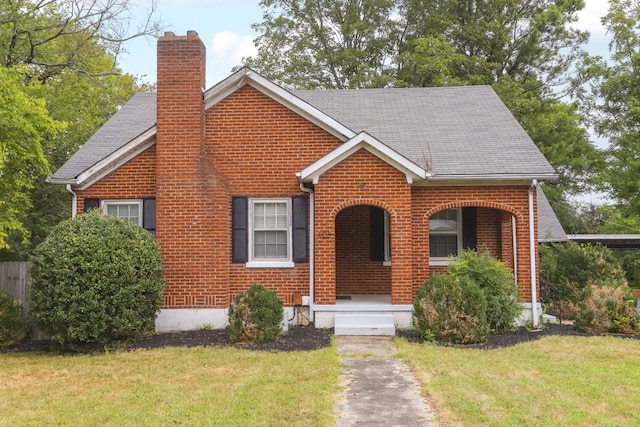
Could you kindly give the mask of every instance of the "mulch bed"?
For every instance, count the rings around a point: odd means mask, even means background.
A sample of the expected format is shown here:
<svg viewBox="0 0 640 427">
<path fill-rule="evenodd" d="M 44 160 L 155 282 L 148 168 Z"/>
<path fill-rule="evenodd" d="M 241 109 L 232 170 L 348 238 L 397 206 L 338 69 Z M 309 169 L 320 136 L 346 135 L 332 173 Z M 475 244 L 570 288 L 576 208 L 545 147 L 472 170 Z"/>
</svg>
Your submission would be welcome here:
<svg viewBox="0 0 640 427">
<path fill-rule="evenodd" d="M 202 330 L 157 334 L 147 337 L 125 346 L 125 350 L 151 349 L 169 347 L 192 347 L 203 346 L 222 347 L 233 346 L 237 348 L 260 351 L 310 351 L 330 346 L 333 333 L 333 329 L 317 329 L 313 325 L 296 327 L 284 334 L 276 341 L 262 344 L 231 343 L 228 329 L 222 329 Z M 465 348 L 473 348 L 488 349 L 512 346 L 521 343 L 536 340 L 544 336 L 554 335 L 577 336 L 590 336 L 590 334 L 576 332 L 571 325 L 550 324 L 538 331 L 531 331 L 521 328 L 514 332 L 508 333 L 491 335 L 487 343 L 465 346 Z M 4 352 L 53 351 L 49 341 L 25 341 L 0 351 Z M 399 330 L 396 335 L 403 337 L 412 342 L 422 342 L 419 334 L 412 330 Z M 614 335 L 621 338 L 640 339 L 640 335 L 627 336 L 621 335 Z"/>
</svg>

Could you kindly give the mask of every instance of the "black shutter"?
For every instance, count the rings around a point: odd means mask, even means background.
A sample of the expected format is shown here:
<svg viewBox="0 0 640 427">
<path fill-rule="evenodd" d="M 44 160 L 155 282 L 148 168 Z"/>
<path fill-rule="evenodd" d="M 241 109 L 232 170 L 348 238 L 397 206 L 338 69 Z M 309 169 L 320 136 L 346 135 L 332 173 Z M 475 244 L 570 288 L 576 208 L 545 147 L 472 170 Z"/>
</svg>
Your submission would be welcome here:
<svg viewBox="0 0 640 427">
<path fill-rule="evenodd" d="M 477 249 L 477 208 L 473 207 L 466 207 L 462 209 L 462 233 L 463 249 L 469 249 L 473 250 Z"/>
<path fill-rule="evenodd" d="M 308 201 L 306 196 L 292 196 L 292 216 L 293 234 L 292 238 L 293 246 L 292 250 L 293 258 L 293 262 L 300 263 L 304 263 L 309 262 L 308 245 Z"/>
<path fill-rule="evenodd" d="M 384 228 L 384 216 L 385 212 L 383 209 L 372 206 L 370 208 L 370 253 L 371 261 L 384 261 L 385 252 L 384 243 L 385 245 Z"/>
<path fill-rule="evenodd" d="M 248 198 L 246 197 L 234 196 L 236 197 L 232 197 L 232 263 L 244 263 L 248 261 Z"/>
<path fill-rule="evenodd" d="M 151 234 L 155 236 L 156 226 L 156 198 L 147 198 L 143 200 L 143 228 L 150 232 Z"/>
<path fill-rule="evenodd" d="M 96 198 L 85 198 L 84 201 L 84 213 L 86 213 L 91 210 L 94 209 L 99 209 L 100 205 L 100 199 Z"/>
</svg>

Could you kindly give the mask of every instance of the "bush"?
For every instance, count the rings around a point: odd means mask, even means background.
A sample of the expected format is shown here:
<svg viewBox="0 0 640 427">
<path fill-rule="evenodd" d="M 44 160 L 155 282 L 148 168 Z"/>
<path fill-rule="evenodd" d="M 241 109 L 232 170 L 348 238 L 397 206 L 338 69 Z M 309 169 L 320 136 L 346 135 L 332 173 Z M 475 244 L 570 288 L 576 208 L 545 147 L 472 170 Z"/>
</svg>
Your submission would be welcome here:
<svg viewBox="0 0 640 427">
<path fill-rule="evenodd" d="M 564 244 L 544 245 L 540 247 L 540 264 L 541 298 L 546 307 L 548 312 L 567 318 L 575 318 L 577 306 L 581 304 L 589 294 L 589 287 L 593 285 L 600 286 L 627 287 L 627 280 L 619 262 L 610 249 L 598 244 L 579 244 L 570 241 Z"/>
<path fill-rule="evenodd" d="M 634 334 L 640 332 L 640 321 L 633 297 L 629 288 L 625 286 L 603 285 L 591 285 L 586 290 L 586 296 L 578 305 L 574 326 L 579 331 L 594 333 L 613 333 Z"/>
<path fill-rule="evenodd" d="M 262 343 L 275 340 L 282 330 L 282 321 L 284 313 L 282 301 L 278 298 L 276 293 L 258 284 L 254 284 L 248 290 L 237 295 L 229 308 L 229 315 L 231 338 L 233 342 L 244 341 Z"/>
<path fill-rule="evenodd" d="M 0 290 L 0 348 L 7 347 L 16 343 L 23 339 L 26 335 L 28 330 L 27 325 L 23 317 L 23 311 L 22 306 L 13 296 L 6 292 Z"/>
<path fill-rule="evenodd" d="M 136 338 L 153 329 L 164 286 L 162 262 L 156 241 L 153 236 L 143 229 L 125 220 L 105 215 L 97 210 L 58 224 L 47 238 L 36 249 L 32 258 L 32 279 L 30 283 L 32 295 L 31 313 L 41 329 L 64 348 L 77 349 L 87 346 L 104 346 L 120 341 Z"/>
<path fill-rule="evenodd" d="M 457 258 L 450 261 L 447 272 L 455 276 L 466 276 L 473 280 L 484 292 L 487 303 L 486 313 L 489 326 L 492 331 L 499 332 L 508 332 L 516 329 L 515 319 L 523 311 L 517 299 L 518 288 L 512 271 L 501 262 L 492 257 L 488 253 L 465 250 Z"/>
<path fill-rule="evenodd" d="M 423 337 L 442 342 L 465 344 L 485 342 L 488 338 L 489 332 L 489 326 L 487 322 L 486 311 L 487 302 L 484 293 L 476 283 L 466 276 L 456 276 L 440 274 L 435 274 L 417 290 L 414 307 L 415 326 Z"/>
</svg>

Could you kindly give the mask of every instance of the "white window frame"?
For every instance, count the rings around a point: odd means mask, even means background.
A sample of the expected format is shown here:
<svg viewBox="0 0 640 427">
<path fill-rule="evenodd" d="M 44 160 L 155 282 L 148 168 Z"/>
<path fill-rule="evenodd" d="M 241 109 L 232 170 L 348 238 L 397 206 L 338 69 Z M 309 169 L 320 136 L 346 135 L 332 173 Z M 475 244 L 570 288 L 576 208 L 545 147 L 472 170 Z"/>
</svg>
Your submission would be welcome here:
<svg viewBox="0 0 640 427">
<path fill-rule="evenodd" d="M 141 227 L 143 226 L 143 215 L 144 217 L 143 208 L 143 201 L 138 199 L 117 199 L 115 200 L 103 200 L 101 203 L 103 212 L 108 216 L 108 206 L 113 205 L 137 205 L 139 214 L 138 217 L 138 221 L 137 225 Z"/>
<path fill-rule="evenodd" d="M 454 208 L 446 210 L 456 210 L 456 229 L 457 227 L 456 235 L 457 249 L 458 255 L 462 250 L 463 242 L 462 215 L 462 208 Z M 449 262 L 449 257 L 433 257 L 429 256 L 429 262 L 430 266 L 447 266 Z M 429 236 L 436 235 L 451 235 L 454 233 L 446 232 L 433 232 L 429 227 Z M 430 246 L 428 247 L 429 252 L 430 254 Z M 431 237 L 429 243 L 431 246 Z M 436 213 L 443 212 L 444 211 L 440 211 Z"/>
<path fill-rule="evenodd" d="M 249 268 L 292 268 L 296 265 L 292 260 L 292 211 L 291 200 L 286 198 L 258 198 L 254 199 L 249 199 L 248 226 L 249 231 L 248 242 L 249 261 L 245 265 Z M 286 205 L 287 219 L 287 256 L 280 258 L 255 258 L 254 253 L 254 209 L 255 205 L 260 203 L 282 203 Z"/>
<path fill-rule="evenodd" d="M 384 222 L 384 253 L 383 266 L 391 266 L 391 226 L 390 215 L 385 209 L 383 214 Z"/>
</svg>

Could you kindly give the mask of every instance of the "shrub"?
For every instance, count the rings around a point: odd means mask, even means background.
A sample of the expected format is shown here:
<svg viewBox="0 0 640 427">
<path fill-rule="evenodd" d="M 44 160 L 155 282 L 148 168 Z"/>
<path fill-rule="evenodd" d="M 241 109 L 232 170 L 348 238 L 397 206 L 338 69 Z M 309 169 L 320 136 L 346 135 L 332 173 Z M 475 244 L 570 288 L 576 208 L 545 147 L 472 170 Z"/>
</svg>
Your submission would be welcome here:
<svg viewBox="0 0 640 427">
<path fill-rule="evenodd" d="M 486 311 L 487 302 L 484 293 L 476 283 L 466 276 L 456 276 L 440 274 L 435 274 L 417 290 L 414 302 L 414 314 L 416 327 L 423 337 L 429 337 L 439 341 L 460 344 L 465 344 L 485 342 L 489 334 L 489 326 L 487 322 Z"/>
<path fill-rule="evenodd" d="M 640 321 L 634 299 L 629 288 L 624 286 L 603 285 L 591 285 L 586 290 L 586 296 L 578 305 L 574 326 L 577 330 L 592 333 L 613 333 L 634 334 L 640 331 Z"/>
<path fill-rule="evenodd" d="M 577 307 L 589 294 L 589 286 L 594 285 L 614 286 L 615 287 L 627 285 L 625 274 L 618 260 L 610 249 L 598 244 L 579 244 L 570 241 L 564 244 L 546 245 L 540 247 L 540 261 L 541 299 L 548 311 L 561 317 L 575 318 Z"/>
<path fill-rule="evenodd" d="M 517 297 L 518 288 L 512 271 L 502 263 L 485 252 L 480 252 L 465 250 L 457 258 L 450 261 L 447 272 L 455 276 L 466 276 L 473 280 L 484 292 L 487 303 L 486 313 L 489 326 L 491 330 L 498 332 L 512 331 L 516 329 L 515 319 L 522 312 L 522 308 L 518 302 Z"/>
<path fill-rule="evenodd" d="M 26 335 L 28 330 L 27 324 L 23 318 L 23 313 L 22 306 L 13 296 L 6 292 L 0 290 L 0 348 L 7 347 L 16 343 L 23 339 Z"/>
<path fill-rule="evenodd" d="M 234 342 L 241 341 L 247 341 L 261 343 L 275 340 L 282 330 L 282 321 L 284 313 L 282 301 L 278 298 L 276 293 L 258 284 L 254 284 L 248 290 L 237 295 L 229 308 L 229 315 L 231 338 Z"/>
<path fill-rule="evenodd" d="M 31 314 L 44 332 L 64 348 L 79 349 L 86 346 L 104 346 L 119 341 L 136 338 L 153 329 L 164 286 L 162 264 L 158 246 L 153 236 L 143 229 L 125 220 L 105 215 L 97 210 L 58 224 L 51 233 L 36 249 L 32 258 L 32 279 L 30 283 L 32 294 Z"/>
</svg>

